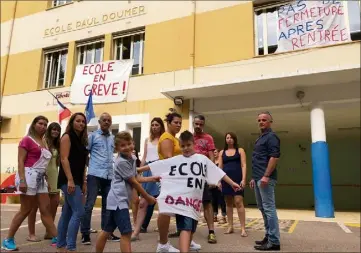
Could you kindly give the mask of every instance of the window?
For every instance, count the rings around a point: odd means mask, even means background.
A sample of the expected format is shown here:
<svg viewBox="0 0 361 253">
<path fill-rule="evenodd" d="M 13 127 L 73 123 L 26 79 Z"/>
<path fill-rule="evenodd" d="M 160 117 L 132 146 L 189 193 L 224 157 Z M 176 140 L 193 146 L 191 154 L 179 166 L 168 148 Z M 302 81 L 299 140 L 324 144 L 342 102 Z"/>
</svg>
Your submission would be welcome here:
<svg viewBox="0 0 361 253">
<path fill-rule="evenodd" d="M 63 86 L 64 84 L 65 77 L 66 65 L 68 50 L 66 49 L 57 49 L 59 50 L 48 51 L 44 53 L 44 63 L 45 61 L 44 68 L 44 88 L 49 88 Z"/>
<path fill-rule="evenodd" d="M 54 0 L 53 3 L 53 7 L 54 7 L 66 4 L 72 2 L 72 0 Z"/>
<path fill-rule="evenodd" d="M 350 29 L 351 37 L 352 41 L 359 40 L 361 40 L 360 20 L 360 1 L 347 1 L 347 7 L 346 9 L 348 13 L 347 17 L 348 19 L 348 24 Z"/>
<path fill-rule="evenodd" d="M 119 134 L 119 124 L 114 124 L 110 127 L 112 128 L 110 129 L 112 134 L 115 136 L 118 132 Z"/>
<path fill-rule="evenodd" d="M 134 60 L 132 71 L 132 75 L 143 74 L 143 66 L 144 46 L 144 42 L 145 36 L 144 31 L 140 31 L 136 32 L 115 36 L 114 41 L 114 58 L 117 60 L 135 59 Z"/>
<path fill-rule="evenodd" d="M 112 125 L 111 128 L 111 133 L 115 136 L 118 132 L 119 134 L 119 125 Z M 113 153 L 117 153 L 117 152 L 114 148 Z"/>
<path fill-rule="evenodd" d="M 84 43 L 82 43 L 77 46 L 78 48 L 78 64 L 89 64 L 101 62 L 103 59 L 103 55 L 104 41 L 100 40 L 102 41 L 96 41 Z"/>
<path fill-rule="evenodd" d="M 265 55 L 275 53 L 277 49 L 278 34 L 277 21 L 278 17 L 277 12 L 280 6 L 285 4 L 285 2 L 271 6 L 261 7 L 255 10 L 255 14 L 254 18 L 255 24 L 255 32 L 256 44 L 255 46 L 256 50 L 255 55 Z M 344 10 L 346 18 L 346 25 L 348 25 L 350 29 L 351 38 L 353 41 L 361 39 L 360 22 L 360 1 L 344 1 Z"/>
</svg>

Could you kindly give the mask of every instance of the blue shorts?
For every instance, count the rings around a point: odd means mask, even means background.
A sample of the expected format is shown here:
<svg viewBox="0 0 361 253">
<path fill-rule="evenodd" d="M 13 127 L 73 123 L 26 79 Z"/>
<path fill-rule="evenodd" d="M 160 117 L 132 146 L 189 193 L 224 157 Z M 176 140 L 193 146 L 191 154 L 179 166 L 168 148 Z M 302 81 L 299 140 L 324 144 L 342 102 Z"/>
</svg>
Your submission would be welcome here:
<svg viewBox="0 0 361 253">
<path fill-rule="evenodd" d="M 130 219 L 129 210 L 130 209 L 121 209 L 121 211 L 118 207 L 116 210 L 106 210 L 105 219 L 104 231 L 109 233 L 113 233 L 117 226 L 121 234 L 127 234 L 132 232 L 132 228 Z"/>
<path fill-rule="evenodd" d="M 189 217 L 184 216 L 176 214 L 176 222 L 177 230 L 180 231 L 190 231 L 193 233 L 195 232 L 197 227 L 198 221 L 195 220 Z"/>
</svg>

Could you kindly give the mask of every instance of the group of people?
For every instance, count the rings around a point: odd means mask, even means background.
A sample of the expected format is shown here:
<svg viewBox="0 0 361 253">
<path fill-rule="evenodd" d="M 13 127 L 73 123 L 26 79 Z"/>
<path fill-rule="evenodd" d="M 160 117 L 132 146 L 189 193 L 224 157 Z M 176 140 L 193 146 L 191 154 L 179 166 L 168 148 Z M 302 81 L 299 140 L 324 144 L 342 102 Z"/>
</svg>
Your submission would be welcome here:
<svg viewBox="0 0 361 253">
<path fill-rule="evenodd" d="M 53 122 L 48 126 L 48 119 L 42 115 L 34 118 L 27 135 L 20 141 L 18 159 L 19 163 L 15 183 L 20 195 L 20 209 L 13 218 L 7 237 L 2 241 L 2 248 L 6 250 L 17 250 L 14 237 L 22 222 L 28 217 L 29 231 L 28 241 L 38 241 L 35 231 L 36 210 L 40 209 L 41 219 L 46 229 L 45 239 L 50 239 L 52 244 L 60 251 L 76 251 L 76 244 L 79 227 L 82 235 L 82 244 L 91 245 L 90 234 L 97 231 L 91 228 L 92 212 L 99 192 L 102 196 L 101 211 L 101 232 L 97 235 L 96 252 L 103 252 L 106 241 L 120 241 L 121 252 L 131 252 L 131 243 L 140 240 L 140 233 L 146 233 L 156 202 L 158 206 L 157 229 L 159 233 L 157 252 L 184 252 L 201 250 L 201 245 L 192 240 L 202 209 L 208 226 L 208 243 L 217 243 L 214 226 L 214 222 L 218 222 L 218 207 L 221 206 L 222 215 L 219 220 L 220 223 L 228 223 L 226 234 L 234 233 L 233 222 L 233 208 L 236 207 L 241 226 L 241 237 L 247 237 L 245 210 L 243 202 L 247 171 L 245 150 L 239 146 L 236 135 L 231 132 L 225 134 L 224 148 L 220 150 L 216 149 L 212 136 L 204 132 L 205 118 L 202 114 L 195 116 L 193 123 L 194 133 L 183 131 L 177 139 L 182 125 L 182 116 L 174 111 L 165 116 L 166 128 L 162 118 L 152 118 L 149 137 L 145 140 L 143 156 L 139 161 L 132 136 L 126 130 L 115 135 L 111 134 L 112 118 L 110 114 L 104 112 L 99 119 L 99 129 L 88 135 L 86 116 L 82 113 L 73 114 L 63 135 L 59 124 Z M 266 233 L 263 240 L 255 242 L 255 250 L 280 250 L 280 237 L 275 202 L 274 189 L 277 178 L 276 166 L 280 153 L 280 140 L 271 129 L 272 117 L 268 112 L 263 112 L 258 115 L 258 121 L 261 132 L 256 142 L 252 156 L 252 178 L 249 184 L 255 192 L 258 207 L 263 215 Z M 54 223 L 60 190 L 63 194 L 64 202 L 57 228 Z M 179 250 L 170 244 L 168 237 L 180 237 Z M 176 217 L 176 231 L 170 233 L 169 228 L 171 215 Z M 121 238 L 114 235 L 116 227 L 121 232 Z M 133 215 L 133 226 L 130 217 L 130 207 Z"/>
</svg>

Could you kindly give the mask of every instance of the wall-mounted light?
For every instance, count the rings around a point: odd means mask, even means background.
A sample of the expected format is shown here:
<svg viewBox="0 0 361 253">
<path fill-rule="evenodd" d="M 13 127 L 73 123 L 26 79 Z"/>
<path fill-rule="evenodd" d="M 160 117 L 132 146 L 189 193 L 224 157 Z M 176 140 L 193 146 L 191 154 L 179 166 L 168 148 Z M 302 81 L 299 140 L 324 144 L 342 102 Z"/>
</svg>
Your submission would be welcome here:
<svg viewBox="0 0 361 253">
<path fill-rule="evenodd" d="M 174 99 L 174 103 L 176 106 L 180 106 L 183 105 L 183 97 L 175 97 Z"/>
</svg>

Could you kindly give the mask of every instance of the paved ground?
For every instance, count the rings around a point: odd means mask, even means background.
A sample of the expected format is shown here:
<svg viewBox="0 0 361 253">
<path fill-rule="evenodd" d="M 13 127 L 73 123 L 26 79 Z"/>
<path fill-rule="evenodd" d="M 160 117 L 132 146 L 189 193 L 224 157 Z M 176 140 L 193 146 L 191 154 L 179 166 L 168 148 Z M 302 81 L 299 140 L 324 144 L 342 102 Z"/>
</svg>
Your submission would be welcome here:
<svg viewBox="0 0 361 253">
<path fill-rule="evenodd" d="M 347 224 L 344 226 L 334 222 L 305 221 L 280 219 L 280 223 L 282 247 L 282 251 L 287 252 L 360 252 L 360 223 Z M 200 222 L 195 237 L 195 241 L 201 244 L 202 248 L 201 252 L 249 252 L 253 251 L 254 240 L 262 239 L 264 233 L 262 220 L 258 218 L 249 218 L 247 221 L 247 229 L 249 236 L 246 238 L 241 238 L 239 229 L 236 229 L 236 233 L 229 235 L 222 234 L 226 230 L 226 225 L 217 225 L 216 232 L 218 240 L 217 244 L 209 244 L 206 242 L 207 230 L 206 223 Z M 56 252 L 55 248 L 49 246 L 49 241 L 43 241 L 36 243 L 26 242 L 27 230 L 27 221 L 17 233 L 16 240 L 20 252 Z M 133 243 L 132 248 L 134 252 L 155 252 L 158 234 L 152 230 L 154 230 L 156 222 L 156 213 L 147 232 L 141 235 L 141 240 Z M 12 217 L 18 209 L 18 205 L 1 205 L 1 239 L 5 238 Z M 79 237 L 78 252 L 94 252 L 94 246 L 97 234 L 91 234 L 93 246 L 84 246 L 80 244 L 80 235 Z M 100 210 L 97 209 L 93 211 L 94 216 L 92 222 L 94 229 L 100 229 Z M 119 243 L 114 243 L 108 242 L 106 248 L 105 252 L 119 252 Z M 36 228 L 38 236 L 42 237 L 44 233 L 44 228 L 40 221 L 38 215 Z M 171 239 L 172 245 L 177 245 L 177 239 Z M 173 221 L 171 227 L 173 230 L 175 226 Z M 239 219 L 235 218 L 235 224 Z"/>
</svg>

